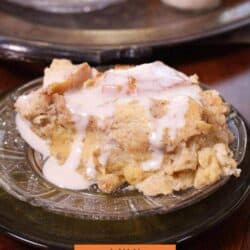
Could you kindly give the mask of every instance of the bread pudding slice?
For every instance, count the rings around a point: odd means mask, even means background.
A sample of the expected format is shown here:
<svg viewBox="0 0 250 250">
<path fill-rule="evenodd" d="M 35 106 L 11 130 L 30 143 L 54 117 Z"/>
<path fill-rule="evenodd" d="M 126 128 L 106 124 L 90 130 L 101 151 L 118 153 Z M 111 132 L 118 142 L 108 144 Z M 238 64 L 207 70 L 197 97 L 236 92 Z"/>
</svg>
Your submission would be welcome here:
<svg viewBox="0 0 250 250">
<path fill-rule="evenodd" d="M 49 67 L 45 69 L 44 81 L 42 87 L 26 95 L 20 96 L 15 103 L 17 114 L 17 128 L 28 143 L 43 154 L 46 159 L 44 166 L 44 175 L 51 182 L 61 187 L 73 189 L 84 189 L 95 183 L 101 191 L 108 193 L 114 192 L 119 187 L 127 183 L 146 195 L 153 196 L 161 194 L 165 195 L 189 188 L 201 188 L 217 181 L 224 176 L 232 175 L 239 176 L 240 172 L 234 159 L 229 145 L 233 138 L 226 124 L 226 117 L 229 111 L 228 106 L 214 90 L 202 90 L 199 86 L 197 76 L 189 77 L 160 62 L 156 62 L 134 66 L 119 66 L 101 73 L 86 63 L 74 65 L 69 61 L 64 59 L 55 59 Z M 39 150 L 39 146 L 33 144 L 36 141 L 46 146 L 46 150 Z"/>
</svg>

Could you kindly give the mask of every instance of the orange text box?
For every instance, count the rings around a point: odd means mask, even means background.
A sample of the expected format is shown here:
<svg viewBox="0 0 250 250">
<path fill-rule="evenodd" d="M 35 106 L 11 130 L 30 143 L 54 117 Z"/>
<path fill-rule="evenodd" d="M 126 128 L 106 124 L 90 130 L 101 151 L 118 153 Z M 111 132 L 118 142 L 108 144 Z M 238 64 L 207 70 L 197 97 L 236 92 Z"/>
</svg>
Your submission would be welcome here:
<svg viewBox="0 0 250 250">
<path fill-rule="evenodd" d="M 131 244 L 117 245 L 113 244 L 109 245 L 103 245 L 100 244 L 96 245 L 75 245 L 75 246 L 74 250 L 176 250 L 176 245 L 159 245 L 153 244 L 149 245 L 139 244 L 129 245 Z"/>
</svg>

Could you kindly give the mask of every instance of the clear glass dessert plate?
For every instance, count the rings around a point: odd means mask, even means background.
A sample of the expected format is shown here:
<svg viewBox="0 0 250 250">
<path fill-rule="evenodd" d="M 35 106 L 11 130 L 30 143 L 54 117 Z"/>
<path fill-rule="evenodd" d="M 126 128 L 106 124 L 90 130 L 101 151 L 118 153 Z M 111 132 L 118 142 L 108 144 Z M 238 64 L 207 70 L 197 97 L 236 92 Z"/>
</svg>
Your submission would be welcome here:
<svg viewBox="0 0 250 250">
<path fill-rule="evenodd" d="M 229 177 L 224 178 L 212 185 L 198 190 L 193 188 L 165 196 L 148 197 L 136 191 L 125 187 L 121 188 L 112 194 L 106 194 L 102 193 L 94 186 L 87 190 L 75 191 L 59 188 L 48 182 L 43 176 L 41 171 L 43 163 L 41 156 L 27 145 L 20 136 L 15 127 L 15 113 L 13 105 L 17 97 L 34 89 L 41 85 L 43 79 L 37 79 L 27 84 L 8 95 L 0 100 L 0 186 L 13 196 L 34 206 L 42 207 L 52 212 L 83 219 L 100 220 L 116 220 L 127 219 L 138 216 L 168 213 L 193 204 L 205 198 L 227 182 Z M 240 165 L 244 157 L 246 149 L 247 139 L 246 129 L 243 121 L 237 112 L 233 108 L 228 117 L 228 124 L 234 136 L 234 140 L 231 146 L 236 160 Z"/>
</svg>

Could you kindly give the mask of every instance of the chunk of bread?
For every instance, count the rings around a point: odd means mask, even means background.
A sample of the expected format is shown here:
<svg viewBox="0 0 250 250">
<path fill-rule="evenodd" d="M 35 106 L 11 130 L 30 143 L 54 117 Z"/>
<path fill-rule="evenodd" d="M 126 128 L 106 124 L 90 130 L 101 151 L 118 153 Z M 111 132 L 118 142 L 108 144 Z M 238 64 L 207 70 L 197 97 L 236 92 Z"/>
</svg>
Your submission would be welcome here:
<svg viewBox="0 0 250 250">
<path fill-rule="evenodd" d="M 202 106 L 191 98 L 189 98 L 188 109 L 185 115 L 185 126 L 182 126 L 184 127 L 178 129 L 176 138 L 173 140 L 171 140 L 168 134 L 167 128 L 163 138 L 163 141 L 166 146 L 166 150 L 169 152 L 174 151 L 177 146 L 178 145 L 182 142 L 185 142 L 190 138 L 196 135 L 207 134 L 211 128 L 211 125 L 206 122 L 202 119 L 203 110 Z"/>
<path fill-rule="evenodd" d="M 30 120 L 37 116 L 46 112 L 51 102 L 51 97 L 47 95 L 47 94 L 44 90 L 40 89 L 39 90 L 33 91 L 30 93 L 26 95 L 20 96 L 17 100 L 14 106 L 15 106 L 16 111 L 22 115 L 26 119 Z"/>
<path fill-rule="evenodd" d="M 209 148 L 204 148 L 198 152 L 198 158 L 199 166 L 196 173 L 194 181 L 194 187 L 196 188 L 200 188 L 207 185 L 211 184 L 219 180 L 223 173 L 223 171 L 216 157 L 215 153 L 213 149 L 208 147 Z"/>
<path fill-rule="evenodd" d="M 126 151 L 133 152 L 145 152 L 148 150 L 149 142 L 149 135 L 151 130 L 148 117 L 145 111 L 143 106 L 137 102 L 131 102 L 124 104 L 118 104 L 115 111 L 114 117 L 114 121 L 111 128 L 112 136 L 115 141 Z"/>
<path fill-rule="evenodd" d="M 84 63 L 77 65 L 73 65 L 70 61 L 65 59 L 61 60 L 57 59 L 54 59 L 51 64 L 50 67 L 45 69 L 44 76 L 44 80 L 43 87 L 47 89 L 48 94 L 58 93 L 61 94 L 70 89 L 76 88 L 82 86 L 82 84 L 92 76 L 92 70 L 90 66 L 86 63 Z"/>
<path fill-rule="evenodd" d="M 52 155 L 57 159 L 60 164 L 63 164 L 69 156 L 74 139 L 75 135 L 75 131 L 74 128 L 69 127 L 65 127 L 58 125 L 56 125 L 52 130 L 50 141 L 49 146 L 50 144 L 50 150 Z"/>
<path fill-rule="evenodd" d="M 172 193 L 174 180 L 172 176 L 167 175 L 163 172 L 159 172 L 157 173 L 152 175 L 147 178 L 141 182 L 135 185 L 138 190 L 142 192 L 143 192 L 144 195 L 153 196 L 157 195 L 162 194 L 166 195 Z"/>
</svg>

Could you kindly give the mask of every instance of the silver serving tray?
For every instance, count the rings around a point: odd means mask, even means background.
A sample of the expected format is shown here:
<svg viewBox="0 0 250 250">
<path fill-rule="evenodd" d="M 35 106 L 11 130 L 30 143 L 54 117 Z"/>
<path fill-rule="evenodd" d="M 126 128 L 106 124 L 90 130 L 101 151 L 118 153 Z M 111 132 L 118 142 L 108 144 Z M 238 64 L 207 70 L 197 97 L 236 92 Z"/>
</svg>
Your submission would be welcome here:
<svg viewBox="0 0 250 250">
<path fill-rule="evenodd" d="M 59 14 L 42 12 L 29 8 L 21 7 L 5 0 L 0 2 L 0 21 L 1 25 L 0 34 L 0 54 L 10 59 L 48 61 L 54 57 L 68 57 L 77 61 L 81 61 L 85 60 L 91 63 L 106 63 L 115 60 L 141 58 L 151 56 L 156 48 L 184 43 L 198 39 L 203 38 L 228 31 L 250 23 L 250 2 L 247 0 L 227 0 L 223 1 L 223 5 L 214 10 L 198 13 L 182 12 L 165 5 L 159 0 L 129 0 L 91 13 L 69 14 Z"/>
</svg>

